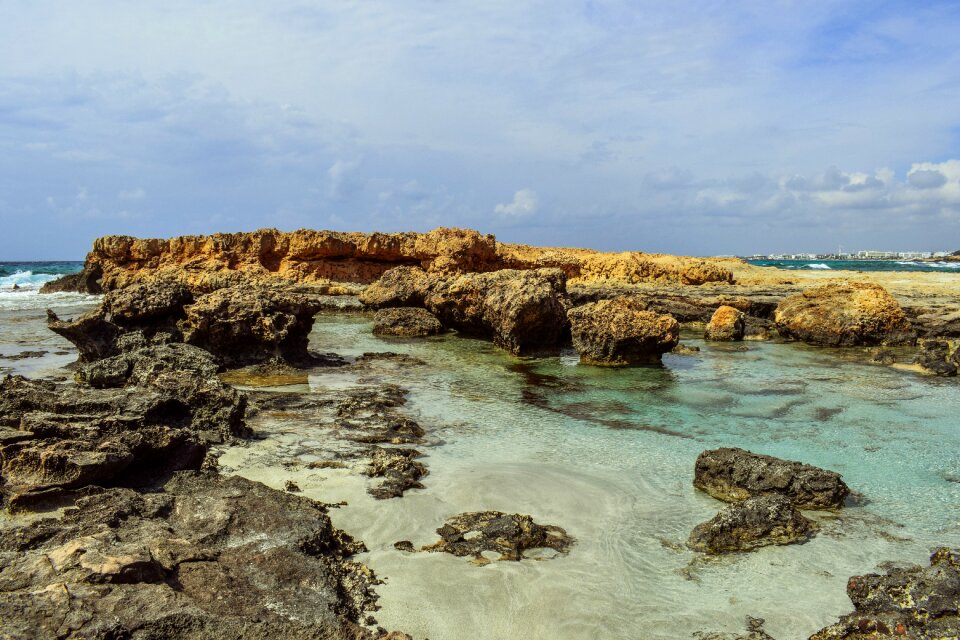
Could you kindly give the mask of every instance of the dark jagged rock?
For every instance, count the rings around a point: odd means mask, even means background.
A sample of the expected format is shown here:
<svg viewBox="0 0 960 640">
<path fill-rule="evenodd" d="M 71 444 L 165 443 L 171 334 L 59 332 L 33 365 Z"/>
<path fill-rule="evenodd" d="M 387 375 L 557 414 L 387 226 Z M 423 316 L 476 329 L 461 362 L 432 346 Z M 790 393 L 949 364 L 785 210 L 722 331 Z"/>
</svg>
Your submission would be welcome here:
<svg viewBox="0 0 960 640">
<path fill-rule="evenodd" d="M 839 474 L 799 462 L 789 461 L 736 448 L 721 448 L 702 452 L 695 463 L 694 486 L 718 499 L 730 502 L 742 501 L 750 497 L 771 494 L 781 495 L 787 498 L 796 506 L 803 509 L 836 509 L 841 507 L 850 491 Z"/>
<path fill-rule="evenodd" d="M 875 640 L 903 638 L 920 640 L 960 638 L 960 550 L 940 547 L 932 554 L 929 567 L 893 568 L 884 575 L 873 574 L 851 577 L 847 584 L 847 593 L 854 606 L 854 611 L 840 618 L 839 622 L 821 630 L 811 636 L 809 640 Z"/>
<path fill-rule="evenodd" d="M 373 334 L 378 335 L 383 335 L 405 337 L 424 337 L 441 333 L 443 328 L 440 322 L 434 315 L 422 308 L 406 307 L 381 309 L 377 312 L 374 318 Z"/>
<path fill-rule="evenodd" d="M 482 337 L 491 337 L 494 344 L 515 354 L 527 353 L 557 347 L 567 328 L 566 314 L 567 304 L 564 272 L 558 269 L 539 269 L 523 271 L 511 270 L 466 274 L 453 278 L 435 279 L 425 299 L 425 307 L 439 319 L 443 326 L 454 328 L 462 333 Z"/>
<path fill-rule="evenodd" d="M 103 290 L 99 282 L 102 275 L 102 270 L 99 265 L 92 264 L 88 262 L 82 271 L 78 273 L 65 275 L 55 280 L 43 284 L 40 290 L 41 293 L 72 292 L 95 294 L 102 294 Z"/>
<path fill-rule="evenodd" d="M 642 303 L 632 298 L 623 297 L 609 300 L 603 300 L 571 309 L 568 314 L 574 347 L 579 354 L 581 363 L 610 366 L 622 366 L 634 364 L 649 364 L 659 362 L 663 353 L 670 352 L 679 342 L 679 324 L 674 318 L 645 310 Z"/>
<path fill-rule="evenodd" d="M 692 550 L 715 554 L 752 550 L 758 547 L 776 544 L 781 545 L 806 540 L 816 529 L 816 524 L 799 513 L 788 498 L 778 495 L 764 495 L 731 504 L 709 521 L 697 525 L 691 533 L 687 544 Z"/>
<path fill-rule="evenodd" d="M 16 361 L 20 360 L 43 357 L 48 354 L 48 351 L 42 350 L 36 351 L 26 351 L 10 355 L 4 355 L 0 356 L 0 359 Z"/>
<path fill-rule="evenodd" d="M 209 354 L 188 345 L 171 345 L 146 349 L 89 365 L 94 367 L 126 357 L 130 359 L 108 375 L 98 372 L 90 376 L 107 388 L 96 389 L 9 377 L 0 382 L 0 425 L 23 434 L 22 438 L 6 439 L 0 444 L 0 491 L 10 508 L 22 508 L 92 484 L 143 486 L 175 470 L 200 468 L 209 445 L 248 433 L 244 421 L 246 398 L 211 374 L 215 367 Z"/>
<path fill-rule="evenodd" d="M 850 282 L 818 286 L 788 297 L 781 301 L 775 312 L 775 324 L 781 335 L 817 345 L 835 347 L 914 344 L 916 334 L 899 303 L 882 287 L 873 283 Z"/>
<path fill-rule="evenodd" d="M 744 339 L 745 329 L 745 313 L 731 306 L 724 305 L 719 307 L 711 318 L 705 329 L 705 339 L 716 341 L 738 341 Z"/>
<path fill-rule="evenodd" d="M 442 540 L 423 547 L 422 551 L 449 553 L 459 557 L 473 556 L 472 563 L 483 565 L 489 562 L 482 554 L 486 551 L 500 553 L 499 560 L 519 561 L 525 557 L 525 552 L 535 549 L 551 548 L 559 554 L 566 554 L 574 541 L 561 527 L 536 524 L 529 515 L 507 514 L 495 511 L 462 513 L 449 519 L 437 531 Z"/>
<path fill-rule="evenodd" d="M 929 372 L 939 376 L 956 376 L 960 367 L 960 351 L 952 341 L 944 340 L 923 340 L 920 345 L 920 350 L 916 358 L 916 363 Z"/>
<path fill-rule="evenodd" d="M 201 473 L 178 473 L 157 493 L 140 493 L 127 489 L 108 489 L 79 500 L 61 519 L 42 519 L 22 528 L 0 530 L 0 636 L 20 640 L 42 637 L 214 639 L 223 638 L 369 640 L 375 636 L 356 625 L 367 610 L 375 609 L 375 575 L 364 566 L 348 559 L 364 547 L 333 526 L 323 506 L 308 499 L 277 491 L 239 477 L 223 478 Z"/>
<path fill-rule="evenodd" d="M 745 634 L 706 632 L 697 632 L 692 635 L 698 640 L 776 640 L 764 631 L 763 627 L 765 623 L 764 619 L 747 616 L 746 621 L 746 628 L 747 630 Z"/>
<path fill-rule="evenodd" d="M 148 280 L 123 289 L 113 290 L 103 297 L 100 307 L 72 321 L 61 321 L 52 311 L 48 311 L 50 329 L 74 343 L 80 352 L 80 362 L 92 362 L 153 345 L 183 342 L 200 347 L 216 355 L 222 364 L 232 368 L 272 361 L 297 365 L 312 365 L 320 362 L 307 352 L 308 338 L 319 303 L 309 296 L 279 290 L 248 287 L 224 288 L 195 298 L 186 285 L 170 280 Z"/>
<path fill-rule="evenodd" d="M 374 478 L 383 478 L 382 482 L 375 486 L 368 488 L 368 493 L 378 499 L 385 499 L 401 497 L 406 490 L 413 488 L 425 488 L 419 480 L 428 473 L 426 466 L 415 460 L 422 455 L 418 450 L 407 448 L 390 448 L 374 447 L 371 452 L 370 464 L 367 470 L 367 475 Z"/>
</svg>

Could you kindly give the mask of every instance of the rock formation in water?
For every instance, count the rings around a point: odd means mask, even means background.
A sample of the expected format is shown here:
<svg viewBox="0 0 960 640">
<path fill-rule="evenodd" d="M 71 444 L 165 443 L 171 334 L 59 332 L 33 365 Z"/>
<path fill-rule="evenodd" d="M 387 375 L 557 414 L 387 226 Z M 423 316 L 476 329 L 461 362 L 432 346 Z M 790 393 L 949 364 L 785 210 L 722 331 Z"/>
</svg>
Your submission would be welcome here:
<svg viewBox="0 0 960 640">
<path fill-rule="evenodd" d="M 687 544 L 693 550 L 713 554 L 748 551 L 762 546 L 790 544 L 808 539 L 817 529 L 816 523 L 802 516 L 789 499 L 779 495 L 762 495 L 729 505 L 712 519 L 696 526 L 690 534 Z"/>
<path fill-rule="evenodd" d="M 174 280 L 153 279 L 107 293 L 98 308 L 70 321 L 62 321 L 50 311 L 48 328 L 74 343 L 79 350 L 81 362 L 91 362 L 150 345 L 183 342 L 197 346 L 215 354 L 224 366 L 234 367 L 263 362 L 282 362 L 296 365 L 314 363 L 307 350 L 308 339 L 319 304 L 314 298 L 286 291 L 266 288 L 231 287 L 196 296 L 184 285 Z"/>
<path fill-rule="evenodd" d="M 772 494 L 785 496 L 797 507 L 803 509 L 837 509 L 843 506 L 844 501 L 850 492 L 839 474 L 810 465 L 754 453 L 738 448 L 721 448 L 705 451 L 699 455 L 695 464 L 694 486 L 715 498 L 729 502 L 743 501 L 751 497 Z"/>
<path fill-rule="evenodd" d="M 670 315 L 659 315 L 645 309 L 643 304 L 628 296 L 588 304 L 572 308 L 568 313 L 573 344 L 579 354 L 581 363 L 608 366 L 622 366 L 636 364 L 648 364 L 660 362 L 662 354 L 668 352 L 676 346 L 679 340 L 679 323 Z"/>
<path fill-rule="evenodd" d="M 405 337 L 424 337 L 441 333 L 443 328 L 439 320 L 434 315 L 422 308 L 408 307 L 399 307 L 378 310 L 374 317 L 373 334 L 378 335 Z"/>
<path fill-rule="evenodd" d="M 243 283 L 272 281 L 372 283 L 390 269 L 399 266 L 417 266 L 431 273 L 444 275 L 514 269 L 560 268 L 570 278 L 586 281 L 661 282 L 695 285 L 711 282 L 732 283 L 730 271 L 708 260 L 634 252 L 606 253 L 582 249 L 553 249 L 498 243 L 493 236 L 466 229 L 439 228 L 426 233 L 349 233 L 307 230 L 288 232 L 266 229 L 253 232 L 179 237 L 168 239 L 138 239 L 126 236 L 107 236 L 96 240 L 81 274 L 69 276 L 45 287 L 45 291 L 76 290 L 93 293 L 116 289 L 159 276 L 176 278 L 198 293 Z M 342 287 L 332 286 L 330 293 L 344 292 Z"/>
<path fill-rule="evenodd" d="M 374 573 L 348 558 L 365 547 L 332 525 L 323 505 L 238 477 L 223 478 L 210 474 L 183 472 L 169 480 L 157 491 L 144 493 L 118 488 L 98 490 L 79 500 L 61 519 L 42 519 L 22 527 L 0 529 L 0 636 L 13 639 L 56 638 L 119 638 L 217 640 L 224 638 L 370 640 L 377 636 L 358 626 L 365 611 L 375 608 Z"/>
<path fill-rule="evenodd" d="M 9 508 L 16 509 L 96 485 L 143 486 L 171 471 L 200 468 L 210 444 L 248 434 L 244 421 L 246 398 L 211 374 L 217 369 L 210 354 L 186 345 L 170 345 L 134 351 L 108 373 L 97 371 L 82 375 L 104 389 L 8 377 L 0 383 L 0 494 Z"/>
<path fill-rule="evenodd" d="M 854 611 L 842 617 L 839 622 L 821 630 L 811 636 L 809 640 L 876 640 L 905 638 L 919 640 L 960 638 L 960 549 L 940 548 L 934 552 L 927 567 L 892 568 L 885 575 L 873 574 L 851 577 L 847 584 L 847 593 L 854 606 Z"/>
<path fill-rule="evenodd" d="M 765 623 L 765 619 L 747 616 L 746 621 L 746 633 L 742 634 L 733 633 L 695 632 L 692 636 L 698 640 L 776 640 L 764 631 L 763 627 Z"/>
<path fill-rule="evenodd" d="M 783 336 L 822 346 L 857 346 L 914 344 L 917 335 L 899 303 L 884 289 L 876 284 L 857 282 L 830 284 L 812 288 L 798 294 L 787 297 L 777 307 L 774 317 L 777 329 Z"/>
<path fill-rule="evenodd" d="M 960 349 L 955 340 L 924 340 L 919 344 L 920 349 L 915 362 L 926 371 L 939 376 L 956 376 L 960 367 Z"/>
<path fill-rule="evenodd" d="M 528 515 L 502 513 L 495 511 L 462 513 L 449 519 L 437 531 L 442 540 L 423 547 L 422 551 L 449 553 L 460 557 L 473 556 L 472 564 L 483 565 L 490 561 L 482 555 L 488 551 L 500 554 L 499 560 L 518 561 L 524 558 L 525 552 L 536 549 L 552 549 L 559 554 L 566 554 L 574 540 L 560 527 L 548 525 L 539 525 Z"/>
<path fill-rule="evenodd" d="M 746 315 L 740 310 L 730 306 L 722 305 L 715 311 L 705 329 L 705 339 L 715 341 L 738 341 L 743 339 L 745 332 L 745 321 Z"/>
</svg>

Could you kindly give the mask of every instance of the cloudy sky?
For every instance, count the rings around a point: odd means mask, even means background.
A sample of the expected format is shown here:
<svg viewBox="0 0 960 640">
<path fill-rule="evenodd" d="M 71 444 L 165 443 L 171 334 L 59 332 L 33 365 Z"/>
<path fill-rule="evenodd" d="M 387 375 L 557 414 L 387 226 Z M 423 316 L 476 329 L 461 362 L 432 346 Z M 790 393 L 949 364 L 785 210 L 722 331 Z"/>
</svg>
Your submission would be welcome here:
<svg viewBox="0 0 960 640">
<path fill-rule="evenodd" d="M 960 250 L 960 6 L 957 2 L 739 1 L 407 0 L 80 2 L 0 0 L 0 260 L 83 257 L 95 236 L 113 233 L 154 236 L 256 229 L 425 230 L 441 225 L 474 227 L 515 242 L 704 255 L 848 248 Z"/>
</svg>

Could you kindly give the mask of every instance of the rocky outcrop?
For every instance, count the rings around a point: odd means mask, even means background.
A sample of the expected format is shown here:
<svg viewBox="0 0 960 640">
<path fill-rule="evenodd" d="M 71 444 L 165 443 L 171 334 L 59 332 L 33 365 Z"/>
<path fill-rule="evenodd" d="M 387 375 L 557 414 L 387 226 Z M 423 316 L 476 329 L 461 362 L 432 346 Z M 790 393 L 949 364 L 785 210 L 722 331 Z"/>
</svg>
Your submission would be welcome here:
<svg viewBox="0 0 960 640">
<path fill-rule="evenodd" d="M 324 505 L 238 477 L 222 478 L 213 475 L 190 472 L 177 474 L 158 491 L 145 493 L 119 488 L 101 490 L 81 499 L 59 519 L 43 519 L 23 527 L 0 529 L 0 636 L 20 640 L 39 638 L 155 638 L 212 640 L 222 638 L 370 640 L 376 636 L 358 625 L 367 611 L 375 608 L 374 573 L 348 558 L 365 547 L 331 525 Z"/>
<path fill-rule="evenodd" d="M 709 260 L 633 252 L 611 254 L 582 249 L 547 249 L 498 243 L 493 236 L 466 229 L 438 228 L 426 233 L 350 233 L 308 230 L 281 232 L 270 228 L 246 233 L 185 236 L 168 239 L 139 239 L 126 236 L 107 236 L 96 240 L 81 274 L 69 276 L 45 287 L 46 291 L 76 290 L 92 293 L 114 290 L 160 276 L 179 280 L 198 293 L 250 282 L 371 283 L 396 266 L 417 266 L 432 274 L 444 275 L 514 269 L 560 268 L 570 278 L 584 281 L 657 282 L 695 285 L 712 282 L 731 283 L 731 271 Z M 343 292 L 334 285 L 329 293 Z"/>
<path fill-rule="evenodd" d="M 676 346 L 679 340 L 679 323 L 672 317 L 645 310 L 643 304 L 631 298 L 623 297 L 609 300 L 603 300 L 573 308 L 568 313 L 573 344 L 579 354 L 581 363 L 608 366 L 619 366 L 656 363 L 660 361 L 662 354 L 668 352 Z"/>
<path fill-rule="evenodd" d="M 960 367 L 960 352 L 955 341 L 949 340 L 924 340 L 919 344 L 920 349 L 915 362 L 927 372 L 940 376 L 956 376 Z"/>
<path fill-rule="evenodd" d="M 80 362 L 92 362 L 151 345 L 182 342 L 197 346 L 215 354 L 224 366 L 235 367 L 264 362 L 282 362 L 296 365 L 311 364 L 316 362 L 307 351 L 308 337 L 313 325 L 313 319 L 321 304 L 312 297 L 281 290 L 244 287 L 230 287 L 195 297 L 185 285 L 173 280 L 150 280 L 105 294 L 99 307 L 74 320 L 62 321 L 51 311 L 47 327 L 77 345 Z"/>
<path fill-rule="evenodd" d="M 723 305 L 718 308 L 711 318 L 705 329 L 704 339 L 715 341 L 738 341 L 743 339 L 745 331 L 745 321 L 746 315 L 741 311 L 731 306 Z"/>
<path fill-rule="evenodd" d="M 691 533 L 687 544 L 693 550 L 713 554 L 747 551 L 763 546 L 788 544 L 805 540 L 811 536 L 818 526 L 800 514 L 788 498 L 778 495 L 762 495 L 731 504 L 710 520 L 696 526 Z"/>
<path fill-rule="evenodd" d="M 374 335 L 380 335 L 404 337 L 424 337 L 441 333 L 443 328 L 439 320 L 432 314 L 424 309 L 411 307 L 381 309 L 375 314 L 373 331 Z"/>
<path fill-rule="evenodd" d="M 847 584 L 847 593 L 854 606 L 854 611 L 842 617 L 839 622 L 821 630 L 811 636 L 809 640 L 874 640 L 902 638 L 919 639 L 937 639 L 960 638 L 960 549 L 940 548 L 933 553 L 928 567 L 892 568 L 885 575 L 873 574 L 851 577 Z"/>
<path fill-rule="evenodd" d="M 389 270 L 379 279 L 359 294 L 360 302 L 375 309 L 379 309 L 399 307 L 422 307 L 432 284 L 432 279 L 424 270 L 418 267 L 405 267 L 401 266 Z"/>
<path fill-rule="evenodd" d="M 879 285 L 859 282 L 850 282 L 839 284 L 830 284 L 812 288 L 784 299 L 777 307 L 774 318 L 777 330 L 784 336 L 816 345 L 832 347 L 912 344 L 916 339 L 916 334 L 897 300 Z"/>
<path fill-rule="evenodd" d="M 9 377 L 0 382 L 0 428 L 6 436 L 0 440 L 0 492 L 9 508 L 19 509 L 91 486 L 144 486 L 173 471 L 200 468 L 210 444 L 248 434 L 244 421 L 246 398 L 211 374 L 217 367 L 208 353 L 183 344 L 143 349 L 127 356 L 106 374 L 96 370 L 83 374 L 84 379 L 95 380 L 102 389 Z"/>
<path fill-rule="evenodd" d="M 754 496 L 771 495 L 780 495 L 789 499 L 796 507 L 804 509 L 839 509 L 850 492 L 839 474 L 799 462 L 789 461 L 736 448 L 720 448 L 706 451 L 698 456 L 695 466 L 694 486 L 715 498 L 729 502 L 742 501 Z"/>
<path fill-rule="evenodd" d="M 407 448 L 393 448 L 373 447 L 371 451 L 370 464 L 367 470 L 367 476 L 374 478 L 383 478 L 378 485 L 368 488 L 368 493 L 378 500 L 401 497 L 408 490 L 414 488 L 423 489 L 424 485 L 419 480 L 428 473 L 426 466 L 415 459 L 422 455 L 418 450 Z"/>
<path fill-rule="evenodd" d="M 423 547 L 421 551 L 444 552 L 460 557 L 473 556 L 472 563 L 481 565 L 490 563 L 482 554 L 487 551 L 498 553 L 500 561 L 518 561 L 524 558 L 525 552 L 536 549 L 552 549 L 559 554 L 567 554 L 574 541 L 561 527 L 536 524 L 529 515 L 507 514 L 495 511 L 485 511 L 460 514 L 449 519 L 437 531 L 442 540 Z"/>
</svg>

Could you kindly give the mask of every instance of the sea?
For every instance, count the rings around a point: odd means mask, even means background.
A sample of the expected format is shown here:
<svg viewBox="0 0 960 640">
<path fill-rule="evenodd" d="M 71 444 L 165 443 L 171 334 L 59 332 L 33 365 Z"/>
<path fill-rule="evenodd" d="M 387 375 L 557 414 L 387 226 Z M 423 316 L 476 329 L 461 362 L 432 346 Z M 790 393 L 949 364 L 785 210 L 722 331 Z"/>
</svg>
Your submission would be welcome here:
<svg viewBox="0 0 960 640">
<path fill-rule="evenodd" d="M 758 266 L 771 267 L 792 270 L 838 270 L 861 271 L 926 272 L 951 272 L 960 273 L 960 262 L 935 261 L 931 262 L 878 260 L 747 260 L 748 263 Z"/>
<path fill-rule="evenodd" d="M 335 524 L 365 542 L 369 550 L 357 557 L 381 577 L 378 624 L 432 640 L 487 639 L 691 639 L 698 632 L 743 632 L 746 615 L 766 619 L 766 631 L 779 640 L 801 640 L 853 608 L 845 593 L 848 577 L 925 561 L 938 545 L 960 546 L 960 391 L 955 381 L 868 364 L 857 350 L 830 350 L 777 342 L 707 343 L 698 332 L 684 331 L 681 342 L 701 350 L 691 355 L 666 355 L 661 366 L 615 369 L 581 366 L 571 349 L 549 357 L 517 358 L 485 342 L 450 334 L 417 340 L 374 337 L 371 313 L 320 312 L 310 337 L 310 348 L 353 358 L 370 351 L 409 354 L 424 364 L 352 373 L 336 368 L 310 370 L 300 382 L 269 388 L 279 393 L 306 394 L 365 385 L 397 384 L 408 390 L 407 412 L 427 430 L 425 487 L 394 500 L 376 501 L 364 491 L 371 480 L 347 469 L 309 469 L 310 450 L 329 435 L 314 424 L 262 413 L 250 419 L 260 438 L 222 451 L 220 473 L 242 475 L 280 489 L 292 479 L 308 497 L 343 505 L 329 512 Z M 691 551 L 684 545 L 693 526 L 711 518 L 725 506 L 691 486 L 698 453 L 719 446 L 739 447 L 838 471 L 857 496 L 840 512 L 809 512 L 821 529 L 810 542 L 712 558 Z M 76 350 L 45 327 L 45 308 L 70 316 L 92 307 L 98 298 L 76 294 L 36 294 L 34 288 L 44 278 L 75 268 L 77 263 L 45 263 L 51 266 L 3 264 L 0 298 L 0 370 L 32 376 L 67 378 Z M 408 540 L 418 547 L 435 541 L 445 518 L 478 509 L 530 514 L 539 523 L 563 526 L 577 541 L 566 556 L 475 566 L 448 554 L 406 553 L 393 548 L 396 541 Z M 23 351 L 46 351 L 39 357 L 8 359 Z"/>
</svg>

